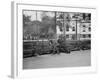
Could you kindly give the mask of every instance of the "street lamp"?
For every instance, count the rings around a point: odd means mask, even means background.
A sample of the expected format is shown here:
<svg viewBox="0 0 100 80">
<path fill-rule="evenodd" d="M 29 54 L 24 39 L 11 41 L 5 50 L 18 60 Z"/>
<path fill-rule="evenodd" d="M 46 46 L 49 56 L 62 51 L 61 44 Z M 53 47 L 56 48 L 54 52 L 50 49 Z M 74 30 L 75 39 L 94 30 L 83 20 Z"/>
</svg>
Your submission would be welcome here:
<svg viewBox="0 0 100 80">
<path fill-rule="evenodd" d="M 80 19 L 79 18 L 80 14 L 78 13 L 77 12 L 74 16 L 76 23 L 76 34 L 75 32 L 76 36 L 76 41 L 78 38 L 78 33 L 77 29 L 78 25 L 77 27 L 78 21 L 82 20 Z"/>
</svg>

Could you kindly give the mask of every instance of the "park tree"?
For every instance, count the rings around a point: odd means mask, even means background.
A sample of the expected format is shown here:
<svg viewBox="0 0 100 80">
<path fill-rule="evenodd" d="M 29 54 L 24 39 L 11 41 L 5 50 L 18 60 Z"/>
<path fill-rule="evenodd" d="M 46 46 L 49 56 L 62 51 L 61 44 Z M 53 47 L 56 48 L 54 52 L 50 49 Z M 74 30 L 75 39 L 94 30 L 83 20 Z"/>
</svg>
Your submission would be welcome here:
<svg viewBox="0 0 100 80">
<path fill-rule="evenodd" d="M 24 13 L 23 16 L 23 27 L 25 27 L 29 25 L 30 22 L 31 24 L 31 19 L 30 21 L 31 16 L 26 16 Z"/>
<path fill-rule="evenodd" d="M 41 33 L 48 34 L 49 35 L 57 33 L 56 32 L 56 24 L 55 17 L 56 16 L 52 17 L 46 14 L 46 12 L 43 12 L 42 16 L 41 14 L 42 18 L 42 23 L 43 25 L 41 29 Z"/>
</svg>

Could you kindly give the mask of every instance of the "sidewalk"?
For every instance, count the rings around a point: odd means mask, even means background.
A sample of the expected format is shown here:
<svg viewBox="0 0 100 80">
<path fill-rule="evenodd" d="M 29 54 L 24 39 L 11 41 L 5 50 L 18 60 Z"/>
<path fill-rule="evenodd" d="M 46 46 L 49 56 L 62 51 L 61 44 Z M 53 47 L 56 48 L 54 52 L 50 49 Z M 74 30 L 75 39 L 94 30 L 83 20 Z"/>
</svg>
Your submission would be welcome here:
<svg viewBox="0 0 100 80">
<path fill-rule="evenodd" d="M 50 68 L 65 67 L 76 67 L 80 66 L 78 67 L 83 66 L 90 66 L 91 62 L 91 56 L 90 52 L 91 54 L 90 50 L 86 50 L 84 51 L 74 51 L 70 53 L 72 54 L 68 54 L 62 53 L 59 55 L 50 55 L 52 54 L 38 56 L 36 57 L 24 58 L 23 63 L 23 68 L 26 69 L 31 69 L 46 68 Z"/>
</svg>

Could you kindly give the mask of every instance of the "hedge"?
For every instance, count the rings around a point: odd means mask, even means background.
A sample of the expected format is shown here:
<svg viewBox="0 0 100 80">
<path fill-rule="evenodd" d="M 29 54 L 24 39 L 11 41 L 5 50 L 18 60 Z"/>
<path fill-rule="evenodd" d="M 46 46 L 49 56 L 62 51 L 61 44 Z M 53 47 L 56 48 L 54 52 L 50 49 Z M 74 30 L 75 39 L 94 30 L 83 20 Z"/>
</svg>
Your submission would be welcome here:
<svg viewBox="0 0 100 80">
<path fill-rule="evenodd" d="M 58 50 L 59 53 L 63 52 L 66 53 L 70 53 L 72 51 L 80 50 L 84 50 L 91 49 L 91 41 L 89 40 L 80 40 L 82 41 L 79 40 L 69 41 L 65 40 L 67 41 L 62 41 L 55 44 L 55 42 L 54 40 L 52 45 L 51 46 L 49 41 L 37 41 L 27 42 L 23 42 L 23 57 L 27 57 L 40 55 L 47 54 L 51 54 L 55 51 L 56 54 Z"/>
</svg>

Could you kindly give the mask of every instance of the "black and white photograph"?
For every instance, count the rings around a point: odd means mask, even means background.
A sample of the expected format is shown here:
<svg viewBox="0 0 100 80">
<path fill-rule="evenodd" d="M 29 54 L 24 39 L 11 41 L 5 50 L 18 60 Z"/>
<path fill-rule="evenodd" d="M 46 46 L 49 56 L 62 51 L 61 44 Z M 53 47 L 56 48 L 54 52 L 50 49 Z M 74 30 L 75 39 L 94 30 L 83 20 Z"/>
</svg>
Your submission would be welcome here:
<svg viewBox="0 0 100 80">
<path fill-rule="evenodd" d="M 23 36 L 23 40 L 22 38 L 23 44 L 23 68 L 24 70 L 35 69 L 55 68 L 80 67 L 84 67 L 91 66 L 91 13 L 81 12 L 72 12 L 56 11 L 38 10 L 33 10 L 23 9 L 22 12 Z"/>
<path fill-rule="evenodd" d="M 87 73 L 96 72 L 97 61 L 96 60 L 96 53 L 97 53 L 96 49 L 96 45 L 95 34 L 97 34 L 95 30 L 96 30 L 97 23 L 96 12 L 96 8 L 92 7 L 84 6 L 64 5 L 56 5 L 50 4 L 52 5 L 41 4 L 23 3 L 13 2 L 12 5 L 12 48 L 11 61 L 12 65 L 11 66 L 11 73 L 12 77 L 17 78 L 24 78 L 50 76 L 62 75 L 73 74 Z"/>
</svg>

